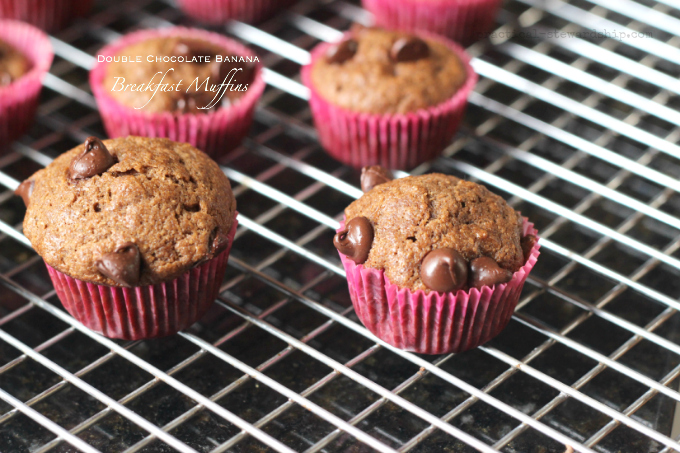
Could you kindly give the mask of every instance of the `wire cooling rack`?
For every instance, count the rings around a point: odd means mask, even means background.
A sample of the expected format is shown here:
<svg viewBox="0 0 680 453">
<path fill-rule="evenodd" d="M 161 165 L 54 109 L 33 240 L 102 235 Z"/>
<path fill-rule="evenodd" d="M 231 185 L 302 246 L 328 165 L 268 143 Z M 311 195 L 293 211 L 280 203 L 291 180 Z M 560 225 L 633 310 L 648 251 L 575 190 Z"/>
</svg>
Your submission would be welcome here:
<svg viewBox="0 0 680 453">
<path fill-rule="evenodd" d="M 298 73 L 319 41 L 334 40 L 354 21 L 369 24 L 372 18 L 354 2 L 306 0 L 257 27 L 235 22 L 217 29 L 255 48 L 266 66 L 267 86 L 249 140 L 221 164 L 233 183 L 241 218 L 221 296 L 209 313 L 189 330 L 164 340 L 128 342 L 108 340 L 83 328 L 61 309 L 43 264 L 20 231 L 25 208 L 12 193 L 18 182 L 91 135 L 105 136 L 86 78 L 97 49 L 131 30 L 191 23 L 170 3 L 160 0 L 99 2 L 93 15 L 51 38 L 57 55 L 43 92 L 35 126 L 0 162 L 0 284 L 0 452 L 250 452 L 254 451 L 357 452 L 491 452 L 680 452 L 680 425 L 674 417 L 680 398 L 680 301 L 680 2 L 676 0 L 507 0 L 491 37 L 470 47 L 480 78 L 460 134 L 439 159 L 412 172 L 440 171 L 483 182 L 534 221 L 542 234 L 542 255 L 525 288 L 515 315 L 505 332 L 485 346 L 459 355 L 419 356 L 394 349 L 368 334 L 354 315 L 332 237 L 343 208 L 359 195 L 357 172 L 333 161 L 319 147 Z"/>
</svg>

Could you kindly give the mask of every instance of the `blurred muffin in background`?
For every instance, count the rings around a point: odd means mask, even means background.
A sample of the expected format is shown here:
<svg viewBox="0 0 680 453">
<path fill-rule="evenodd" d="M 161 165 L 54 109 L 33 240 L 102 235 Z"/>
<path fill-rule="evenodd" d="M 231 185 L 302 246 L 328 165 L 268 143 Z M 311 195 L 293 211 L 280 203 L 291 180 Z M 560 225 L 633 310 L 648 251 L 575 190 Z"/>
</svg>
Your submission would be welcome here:
<svg viewBox="0 0 680 453">
<path fill-rule="evenodd" d="M 0 18 L 13 19 L 23 21 L 49 32 L 55 32 L 64 28 L 70 23 L 73 18 L 87 15 L 92 8 L 93 0 L 0 0 Z"/>
</svg>

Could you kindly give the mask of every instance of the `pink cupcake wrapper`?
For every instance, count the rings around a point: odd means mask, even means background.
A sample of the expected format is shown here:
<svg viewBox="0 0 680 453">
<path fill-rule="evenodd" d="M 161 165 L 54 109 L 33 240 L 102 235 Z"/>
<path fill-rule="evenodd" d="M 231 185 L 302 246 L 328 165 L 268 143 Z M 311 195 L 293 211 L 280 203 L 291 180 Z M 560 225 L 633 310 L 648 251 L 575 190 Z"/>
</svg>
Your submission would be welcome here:
<svg viewBox="0 0 680 453">
<path fill-rule="evenodd" d="M 87 15 L 92 7 L 93 0 L 0 0 L 0 18 L 14 19 L 29 23 L 37 27 L 50 32 L 55 32 L 65 27 L 70 22 L 72 18 Z"/>
<path fill-rule="evenodd" d="M 180 114 L 171 112 L 151 113 L 125 106 L 114 99 L 103 85 L 108 62 L 97 63 L 90 73 L 90 85 L 96 100 L 108 135 L 112 138 L 130 136 L 165 137 L 175 141 L 189 143 L 214 158 L 218 158 L 237 147 L 248 133 L 251 125 L 256 104 L 264 91 L 265 85 L 261 67 L 258 63 L 254 81 L 248 88 L 247 92 L 234 104 L 226 108 L 220 108 L 209 113 L 194 113 Z M 156 30 L 144 30 L 127 35 L 115 43 L 107 46 L 98 52 L 98 56 L 113 56 L 126 46 L 157 37 L 178 35 L 210 41 L 239 55 L 248 56 L 255 56 L 248 48 L 219 34 L 201 30 L 178 27 Z"/>
<path fill-rule="evenodd" d="M 312 52 L 311 63 L 302 68 L 302 81 L 310 90 L 310 107 L 322 146 L 337 160 L 357 168 L 369 165 L 380 165 L 387 168 L 398 169 L 410 169 L 426 161 L 436 158 L 451 141 L 457 130 L 466 108 L 468 96 L 476 84 L 477 76 L 470 64 L 470 59 L 463 49 L 453 42 L 437 36 L 424 34 L 427 38 L 444 42 L 462 61 L 468 76 L 463 86 L 448 100 L 435 106 L 408 114 L 384 115 L 353 112 L 335 105 L 323 98 L 313 85 L 311 75 L 313 64 L 325 55 L 330 43 L 324 43 L 316 47 Z M 345 34 L 345 38 L 352 36 L 350 32 Z"/>
<path fill-rule="evenodd" d="M 137 340 L 171 335 L 190 326 L 200 319 L 218 296 L 238 223 L 236 218 L 228 234 L 229 245 L 226 250 L 214 258 L 186 272 L 175 279 L 153 285 L 129 288 L 105 286 L 86 282 L 69 276 L 46 264 L 50 276 L 57 294 L 65 309 L 76 319 L 90 329 L 107 337 L 129 340 Z"/>
<path fill-rule="evenodd" d="M 188 15 L 200 21 L 211 24 L 220 24 L 232 19 L 238 20 L 250 23 L 255 23 L 267 18 L 280 9 L 293 3 L 294 0 L 178 0 L 179 7 Z"/>
<path fill-rule="evenodd" d="M 33 121 L 38 104 L 38 100 L 42 87 L 42 80 L 45 74 L 49 71 L 53 57 L 52 47 L 46 34 L 33 26 L 15 20 L 0 20 L 0 39 L 12 45 L 30 60 L 32 67 L 30 71 L 9 85 L 0 88 L 0 150 L 6 150 L 11 142 L 22 136 L 30 127 Z"/>
<path fill-rule="evenodd" d="M 425 2 L 417 0 L 362 0 L 363 6 L 374 15 L 376 24 L 382 27 L 412 31 L 426 31 L 444 36 L 466 45 L 484 37 L 492 28 L 502 0 L 429 0 Z"/>
<path fill-rule="evenodd" d="M 426 292 L 422 290 L 415 291 L 392 284 L 383 271 L 358 265 L 340 253 L 340 257 L 346 273 L 350 295 L 357 315 L 363 324 L 377 337 L 398 348 L 422 354 L 440 354 L 466 351 L 485 343 L 499 334 L 507 325 L 513 313 L 528 275 L 534 266 L 540 253 L 540 246 L 537 240 L 526 263 L 516 272 L 508 283 L 453 293 Z M 531 234 L 536 235 L 538 230 L 525 218 L 523 224 L 523 235 Z"/>
</svg>

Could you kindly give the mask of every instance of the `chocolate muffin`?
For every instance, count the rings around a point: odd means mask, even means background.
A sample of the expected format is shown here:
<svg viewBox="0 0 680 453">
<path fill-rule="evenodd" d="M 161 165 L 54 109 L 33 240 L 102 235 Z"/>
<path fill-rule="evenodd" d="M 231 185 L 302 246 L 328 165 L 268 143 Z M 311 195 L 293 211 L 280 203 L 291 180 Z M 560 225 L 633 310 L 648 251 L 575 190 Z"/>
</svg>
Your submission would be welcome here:
<svg viewBox="0 0 680 453">
<path fill-rule="evenodd" d="M 227 178 L 217 165 L 205 154 L 189 145 L 172 142 L 166 139 L 130 137 L 102 141 L 92 137 L 84 144 L 59 156 L 52 164 L 30 177 L 21 187 L 20 193 L 28 203 L 23 231 L 38 254 L 52 267 L 76 279 L 101 285 L 116 286 L 142 286 L 170 280 L 218 254 L 233 223 L 236 203 Z M 108 254 L 113 253 L 124 244 L 131 244 L 141 263 L 138 275 L 123 278 L 102 266 Z"/>
<path fill-rule="evenodd" d="M 456 53 L 443 42 L 406 33 L 375 28 L 358 28 L 352 31 L 352 36 L 329 48 L 325 57 L 315 62 L 311 70 L 312 83 L 321 96 L 334 105 L 356 112 L 376 114 L 402 114 L 432 107 L 449 99 L 463 86 L 467 78 L 466 69 Z"/>
<path fill-rule="evenodd" d="M 206 113 L 221 107 L 228 107 L 244 96 L 255 75 L 255 64 L 252 57 L 241 57 L 212 42 L 191 37 L 173 36 L 164 36 L 149 39 L 131 44 L 119 51 L 107 66 L 103 84 L 113 99 L 128 107 L 141 109 L 149 113 L 169 112 L 186 113 Z M 136 86 L 161 83 L 169 86 L 168 91 L 143 90 L 122 90 L 123 84 Z M 210 87 L 223 82 L 232 84 L 221 99 L 217 91 L 210 91 Z"/>
<path fill-rule="evenodd" d="M 0 39 L 0 87 L 8 85 L 28 72 L 31 68 L 31 63 L 26 57 L 10 44 Z"/>
<path fill-rule="evenodd" d="M 499 334 L 509 321 L 518 301 L 524 284 L 539 255 L 537 231 L 502 199 L 481 185 L 442 174 L 431 174 L 392 180 L 389 172 L 379 167 L 363 168 L 361 186 L 366 193 L 344 210 L 346 220 L 334 238 L 347 278 L 349 291 L 357 316 L 372 333 L 395 347 L 426 354 L 462 352 L 484 343 Z"/>
<path fill-rule="evenodd" d="M 437 253 L 439 262 L 447 261 L 448 257 L 465 268 L 456 274 L 470 274 L 470 286 L 479 286 L 478 272 L 474 265 L 468 273 L 468 263 L 474 264 L 478 258 L 485 257 L 484 272 L 488 272 L 489 266 L 500 269 L 498 283 L 506 282 L 524 263 L 524 255 L 521 243 L 522 235 L 522 218 L 504 200 L 481 185 L 443 174 L 428 174 L 389 181 L 376 186 L 350 205 L 345 211 L 347 225 L 352 225 L 355 218 L 365 218 L 373 226 L 374 238 L 363 266 L 385 270 L 385 275 L 395 284 L 415 290 L 432 290 L 436 279 L 431 275 L 434 271 L 425 268 L 435 251 L 448 249 L 447 254 Z M 468 286 L 467 279 L 463 278 L 458 289 Z M 365 172 L 364 180 L 372 176 Z"/>
</svg>

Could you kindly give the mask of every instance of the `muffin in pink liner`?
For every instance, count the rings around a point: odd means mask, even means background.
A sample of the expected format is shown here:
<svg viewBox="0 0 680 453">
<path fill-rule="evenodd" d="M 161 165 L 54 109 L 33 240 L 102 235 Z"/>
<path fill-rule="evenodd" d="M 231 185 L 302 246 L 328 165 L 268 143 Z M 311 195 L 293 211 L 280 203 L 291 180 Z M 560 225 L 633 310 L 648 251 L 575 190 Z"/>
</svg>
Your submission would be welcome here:
<svg viewBox="0 0 680 453">
<path fill-rule="evenodd" d="M 53 57 L 52 47 L 46 34 L 33 26 L 12 20 L 0 20 L 0 41 L 5 42 L 28 60 L 30 67 L 28 71 L 7 85 L 0 84 L 0 150 L 6 150 L 11 142 L 22 136 L 29 128 L 34 118 L 42 85 L 42 79 L 49 70 Z"/>
<path fill-rule="evenodd" d="M 265 85 L 258 57 L 244 46 L 219 34 L 196 29 L 174 27 L 165 29 L 140 31 L 127 35 L 118 41 L 105 47 L 98 53 L 96 66 L 90 71 L 90 84 L 108 135 L 114 137 L 133 135 L 151 137 L 165 137 L 175 141 L 190 143 L 215 158 L 219 158 L 238 146 L 249 131 L 256 105 L 264 90 Z M 157 72 L 163 74 L 162 83 L 175 88 L 171 91 L 159 91 L 149 100 L 154 91 L 120 91 L 122 85 L 135 83 L 156 86 L 162 79 L 154 77 Z M 132 64 L 112 60 L 120 55 L 140 59 Z M 205 91 L 210 86 L 216 86 L 216 92 Z M 218 88 L 222 81 L 228 87 Z M 156 57 L 168 60 L 157 62 Z M 226 60 L 225 56 L 239 61 Z"/>
<path fill-rule="evenodd" d="M 465 351 L 483 344 L 498 335 L 507 325 L 517 304 L 524 284 L 539 255 L 538 234 L 532 223 L 511 209 L 503 200 L 479 185 L 448 176 L 434 174 L 408 178 L 391 183 L 382 176 L 372 176 L 367 188 L 378 186 L 349 207 L 346 212 L 351 218 L 347 225 L 343 221 L 334 240 L 346 273 L 351 300 L 361 322 L 377 337 L 398 348 L 422 354 L 440 354 Z M 403 285 L 393 283 L 386 273 L 392 273 Z M 430 208 L 419 203 L 430 199 Z M 396 206 L 399 212 L 389 213 Z"/>
<path fill-rule="evenodd" d="M 376 25 L 382 26 L 387 28 L 414 31 L 424 31 L 448 37 L 464 45 L 468 45 L 484 37 L 492 28 L 502 0 L 361 0 L 364 8 L 373 13 Z"/>
<path fill-rule="evenodd" d="M 228 236 L 228 246 L 219 255 L 171 280 L 151 285 L 136 287 L 113 287 L 95 284 L 73 278 L 45 264 L 57 294 L 65 309 L 76 319 L 90 329 L 107 337 L 131 340 L 161 337 L 171 335 L 187 328 L 199 320 L 217 298 L 237 227 L 238 222 L 235 218 Z"/>
<path fill-rule="evenodd" d="M 279 10 L 293 3 L 295 0 L 178 0 L 179 6 L 186 14 L 199 21 L 211 24 L 221 24 L 231 20 L 238 20 L 250 23 L 255 23 L 270 17 Z"/>
<path fill-rule="evenodd" d="M 454 137 L 465 111 L 468 96 L 476 84 L 477 76 L 471 66 L 469 57 L 457 44 L 440 37 L 422 34 L 418 36 L 378 29 L 356 29 L 346 34 L 339 44 L 322 43 L 312 51 L 311 63 L 302 69 L 302 81 L 310 90 L 310 106 L 321 144 L 336 159 L 355 168 L 370 165 L 378 165 L 394 169 L 409 169 L 438 156 Z"/>
<path fill-rule="evenodd" d="M 218 165 L 204 153 L 188 144 L 158 138 L 130 137 L 103 141 L 91 136 L 85 143 L 59 156 L 49 165 L 24 181 L 15 192 L 27 205 L 23 231 L 35 250 L 45 262 L 59 298 L 67 311 L 86 326 L 109 337 L 133 340 L 169 335 L 189 326 L 202 316 L 216 297 L 222 280 L 237 226 L 236 202 L 228 180 Z"/>
<path fill-rule="evenodd" d="M 81 17 L 87 15 L 92 7 L 92 0 L 0 0 L 0 18 L 16 19 L 30 24 L 49 32 L 55 32 L 66 27 L 74 17 Z"/>
</svg>

